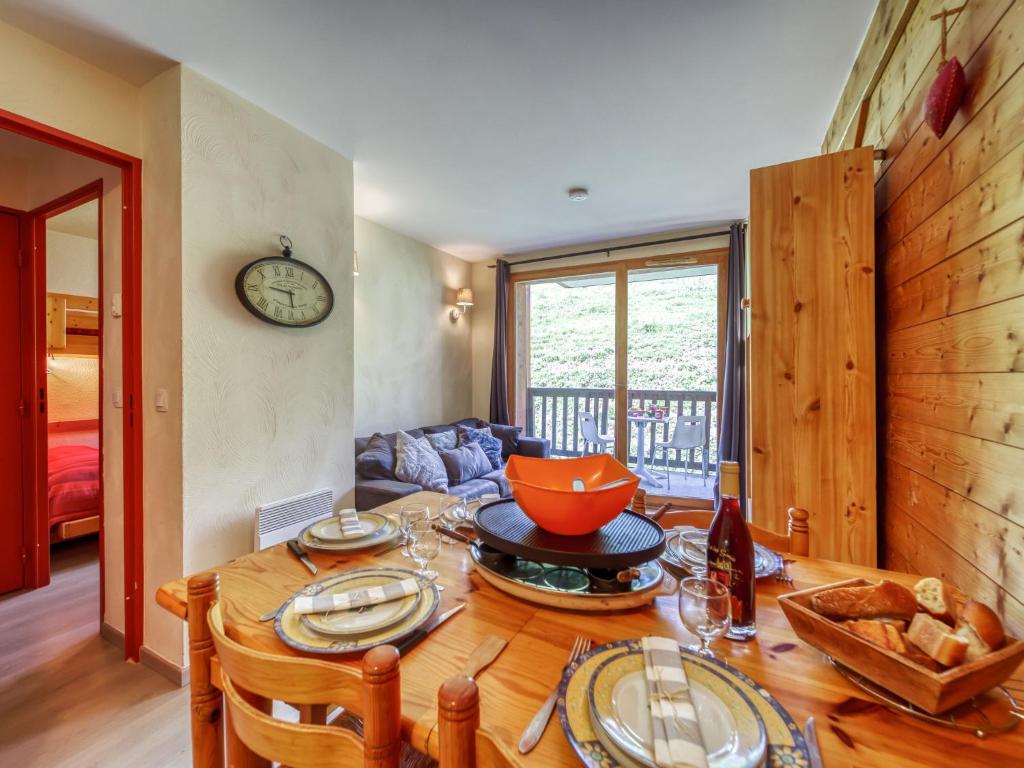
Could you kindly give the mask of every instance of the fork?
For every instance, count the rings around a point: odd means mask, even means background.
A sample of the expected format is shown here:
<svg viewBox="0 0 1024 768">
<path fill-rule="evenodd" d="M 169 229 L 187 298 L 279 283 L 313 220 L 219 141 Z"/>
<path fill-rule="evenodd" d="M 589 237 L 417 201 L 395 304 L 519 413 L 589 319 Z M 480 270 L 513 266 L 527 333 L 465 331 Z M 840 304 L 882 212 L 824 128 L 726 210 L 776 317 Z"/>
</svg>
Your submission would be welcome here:
<svg viewBox="0 0 1024 768">
<path fill-rule="evenodd" d="M 793 578 L 789 575 L 787 566 L 788 566 L 787 560 L 783 559 L 781 569 L 775 573 L 774 577 L 777 582 L 793 585 Z"/>
<path fill-rule="evenodd" d="M 555 688 L 530 722 L 524 731 L 518 744 L 518 749 L 521 754 L 525 754 L 532 750 L 540 740 L 557 702 L 558 683 Z M 577 636 L 570 652 L 569 657 L 563 672 L 591 648 L 591 640 L 582 636 Z"/>
</svg>

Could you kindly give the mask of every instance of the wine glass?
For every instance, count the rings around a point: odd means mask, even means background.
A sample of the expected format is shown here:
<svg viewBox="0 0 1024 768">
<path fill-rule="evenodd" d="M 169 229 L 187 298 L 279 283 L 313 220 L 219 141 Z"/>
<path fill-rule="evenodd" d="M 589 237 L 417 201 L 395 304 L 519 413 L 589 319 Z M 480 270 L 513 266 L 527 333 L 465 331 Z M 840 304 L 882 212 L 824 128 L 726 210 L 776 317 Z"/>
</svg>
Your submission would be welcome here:
<svg viewBox="0 0 1024 768">
<path fill-rule="evenodd" d="M 441 517 L 443 521 L 449 524 L 456 529 L 468 519 L 468 512 L 465 499 L 460 497 L 450 496 L 442 499 L 441 504 Z"/>
<path fill-rule="evenodd" d="M 699 655 L 708 658 L 715 658 L 709 646 L 711 641 L 723 635 L 729 630 L 731 623 L 731 603 L 729 589 L 719 582 L 707 578 L 692 577 L 681 580 L 679 591 L 679 613 L 685 627 L 692 633 L 701 638 L 701 648 L 690 648 Z"/>
<path fill-rule="evenodd" d="M 410 557 L 409 550 L 410 528 L 413 523 L 423 520 L 428 520 L 430 511 L 426 504 L 418 503 L 409 503 L 401 506 L 399 518 L 400 528 L 405 543 L 401 553 L 405 557 Z"/>
<path fill-rule="evenodd" d="M 410 537 L 408 545 L 411 557 L 415 560 L 419 567 L 417 574 L 420 578 L 432 580 L 438 577 L 437 571 L 426 570 L 426 565 L 440 553 L 440 535 L 432 521 L 428 520 L 418 520 L 410 525 Z"/>
</svg>

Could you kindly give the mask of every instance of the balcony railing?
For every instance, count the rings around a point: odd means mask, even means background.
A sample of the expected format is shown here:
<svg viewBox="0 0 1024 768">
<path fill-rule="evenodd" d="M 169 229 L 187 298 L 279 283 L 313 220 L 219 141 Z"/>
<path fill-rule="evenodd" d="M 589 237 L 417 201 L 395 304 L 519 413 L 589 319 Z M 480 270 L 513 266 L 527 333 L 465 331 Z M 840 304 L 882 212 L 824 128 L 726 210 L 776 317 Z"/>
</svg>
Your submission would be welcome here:
<svg viewBox="0 0 1024 768">
<path fill-rule="evenodd" d="M 579 412 L 590 412 L 597 422 L 600 434 L 614 436 L 615 410 L 614 390 L 610 388 L 563 388 L 529 387 L 527 391 L 526 414 L 526 434 L 550 439 L 552 456 L 572 457 L 584 454 L 585 442 L 579 425 Z M 628 390 L 628 408 L 643 408 L 650 405 L 664 406 L 668 408 L 669 423 L 655 426 L 655 440 L 646 439 L 645 460 L 651 463 L 654 458 L 654 442 L 670 440 L 676 418 L 680 415 L 705 415 L 705 444 L 709 452 L 709 470 L 714 473 L 717 465 L 717 393 L 712 391 L 648 390 Z M 669 451 L 669 468 L 698 469 L 702 466 L 699 448 L 686 451 Z M 636 462 L 638 449 L 637 432 L 631 425 L 628 454 L 630 464 Z M 663 458 L 659 452 L 658 465 L 662 464 Z M 593 452 L 594 446 L 588 446 L 586 452 Z"/>
</svg>

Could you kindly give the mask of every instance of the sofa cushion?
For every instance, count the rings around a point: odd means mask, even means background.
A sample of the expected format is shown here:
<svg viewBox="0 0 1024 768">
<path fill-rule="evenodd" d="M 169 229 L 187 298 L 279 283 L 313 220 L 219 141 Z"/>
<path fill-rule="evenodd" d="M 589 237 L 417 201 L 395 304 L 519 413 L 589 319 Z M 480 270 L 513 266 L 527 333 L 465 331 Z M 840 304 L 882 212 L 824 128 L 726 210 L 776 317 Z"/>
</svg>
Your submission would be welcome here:
<svg viewBox="0 0 1024 768">
<path fill-rule="evenodd" d="M 465 418 L 452 423 L 455 427 L 465 427 L 473 429 L 485 428 L 490 426 L 489 422 L 479 418 L 473 417 Z"/>
<path fill-rule="evenodd" d="M 434 432 L 426 431 L 425 437 L 436 451 L 440 452 L 455 449 L 457 446 L 457 436 L 454 428 L 449 427 L 447 431 L 442 431 Z"/>
<path fill-rule="evenodd" d="M 397 445 L 397 438 L 398 432 L 386 433 L 378 433 L 374 435 L 380 435 L 393 450 Z M 355 455 L 358 455 L 364 451 L 368 443 L 371 438 L 361 437 L 355 438 Z M 421 428 L 405 430 L 405 433 L 416 438 L 423 436 L 424 432 Z"/>
<path fill-rule="evenodd" d="M 479 443 L 490 462 L 492 469 L 498 469 L 502 467 L 502 445 L 500 440 L 492 435 L 489 428 L 475 429 L 459 427 L 458 434 L 458 443 L 460 447 L 470 442 Z"/>
<path fill-rule="evenodd" d="M 489 426 L 492 435 L 498 438 L 502 444 L 502 456 L 507 459 L 512 454 L 518 453 L 519 436 L 522 431 L 521 427 L 507 425 L 491 424 Z"/>
<path fill-rule="evenodd" d="M 510 486 L 505 475 L 505 468 L 503 467 L 500 469 L 491 471 L 481 477 L 498 485 L 498 493 L 503 497 L 507 497 L 511 495 Z"/>
<path fill-rule="evenodd" d="M 484 494 L 494 494 L 498 493 L 498 486 L 494 483 L 483 478 L 475 478 L 464 483 L 449 488 L 448 494 L 459 496 L 466 499 L 474 499 L 479 497 Z"/>
<path fill-rule="evenodd" d="M 456 486 L 475 478 L 483 476 L 493 471 L 489 460 L 479 443 L 468 443 L 460 447 L 449 450 L 443 450 L 439 452 L 445 467 L 450 486 Z"/>
<path fill-rule="evenodd" d="M 395 459 L 394 450 L 380 433 L 375 433 L 367 442 L 364 450 L 355 457 L 355 470 L 358 477 L 366 479 L 395 480 Z"/>
<path fill-rule="evenodd" d="M 401 481 L 421 486 L 427 490 L 443 493 L 448 491 L 448 482 L 445 467 L 438 454 L 424 437 L 415 437 L 400 430 L 397 434 L 395 477 Z"/>
</svg>

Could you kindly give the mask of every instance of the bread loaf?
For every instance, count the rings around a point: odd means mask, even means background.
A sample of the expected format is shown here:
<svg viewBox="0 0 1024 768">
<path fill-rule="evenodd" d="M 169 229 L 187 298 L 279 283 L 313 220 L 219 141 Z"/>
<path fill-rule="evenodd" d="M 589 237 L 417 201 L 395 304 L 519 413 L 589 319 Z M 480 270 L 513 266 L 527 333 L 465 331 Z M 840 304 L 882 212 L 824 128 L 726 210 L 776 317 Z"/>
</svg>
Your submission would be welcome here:
<svg viewBox="0 0 1024 768">
<path fill-rule="evenodd" d="M 1005 642 L 1005 635 L 1001 621 L 993 611 L 983 604 L 969 599 L 965 604 L 954 634 L 967 643 L 966 660 L 973 661 L 1001 647 Z"/>
<path fill-rule="evenodd" d="M 875 644 L 901 654 L 906 653 L 906 646 L 897 625 L 886 621 L 860 619 L 847 621 L 843 623 L 849 630 Z"/>
<path fill-rule="evenodd" d="M 836 620 L 855 619 L 892 618 L 908 620 L 912 619 L 917 611 L 917 600 L 913 592 L 905 587 L 884 579 L 879 584 L 859 587 L 838 587 L 813 594 L 811 598 L 811 606 L 814 611 L 828 618 Z"/>
<path fill-rule="evenodd" d="M 931 577 L 926 577 L 917 582 L 913 589 L 920 609 L 935 618 L 951 626 L 955 624 L 957 611 L 952 589 L 939 578 Z"/>
<path fill-rule="evenodd" d="M 909 640 L 934 660 L 946 667 L 955 666 L 959 664 L 964 660 L 968 646 L 967 641 L 957 635 L 953 634 L 949 626 L 925 613 L 919 613 L 914 616 L 907 633 Z"/>
<path fill-rule="evenodd" d="M 908 659 L 935 672 L 941 672 L 945 668 L 912 643 L 908 636 L 905 632 L 902 636 L 906 649 L 903 655 Z"/>
</svg>

